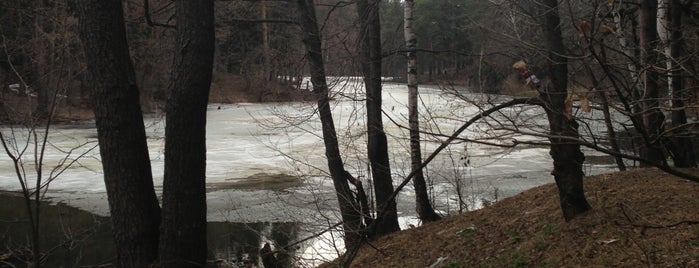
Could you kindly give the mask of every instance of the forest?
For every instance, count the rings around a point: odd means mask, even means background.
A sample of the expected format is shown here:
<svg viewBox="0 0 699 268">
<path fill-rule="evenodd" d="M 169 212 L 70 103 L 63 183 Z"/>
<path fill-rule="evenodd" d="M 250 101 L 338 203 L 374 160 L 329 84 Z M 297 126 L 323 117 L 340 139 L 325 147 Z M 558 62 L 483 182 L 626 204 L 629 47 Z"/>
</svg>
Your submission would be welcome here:
<svg viewBox="0 0 699 268">
<path fill-rule="evenodd" d="M 42 202 L 52 183 L 81 162 L 87 153 L 75 156 L 78 146 L 60 151 L 67 156 L 54 168 L 43 162 L 46 149 L 54 146 L 48 135 L 56 127 L 88 121 L 95 126 L 94 136 L 108 205 L 115 255 L 111 267 L 214 267 L 207 246 L 207 194 L 211 189 L 207 120 L 212 107 L 246 103 L 293 103 L 304 107 L 305 114 L 295 115 L 279 113 L 278 132 L 304 128 L 308 122 L 318 125 L 308 132 L 319 140 L 321 166 L 290 158 L 299 177 L 323 177 L 332 185 L 331 208 L 317 208 L 335 213 L 322 233 L 338 230 L 341 234 L 336 265 L 349 268 L 361 248 L 372 241 L 401 231 L 399 195 L 413 198 L 413 212 L 420 223 L 439 222 L 452 216 L 435 199 L 435 178 L 452 170 L 473 168 L 471 155 L 452 156 L 453 148 L 486 147 L 506 153 L 517 148 L 546 148 L 561 221 L 571 224 L 593 209 L 583 188 L 587 161 L 600 154 L 608 158 L 613 171 L 649 168 L 698 184 L 697 166 L 699 30 L 699 3 L 693 0 L 571 0 L 356 0 L 204 0 L 200 1 L 134 0 L 4 0 L 0 5 L 0 113 L 3 168 L 18 185 L 28 219 L 27 249 L 0 255 L 1 265 L 41 267 L 50 256 L 42 242 Z M 262 267 L 302 266 L 289 260 L 290 245 L 264 245 L 259 253 Z M 162 175 L 155 171 L 148 125 L 153 115 L 163 116 Z M 406 96 L 404 107 L 388 106 L 387 87 L 399 87 Z M 427 105 L 426 86 L 447 100 L 441 108 Z M 455 195 L 460 212 L 467 210 L 459 184 L 453 184 Z M 352 103 L 351 120 L 340 116 L 342 103 Z M 452 167 L 437 166 L 448 154 Z M 438 109 L 448 109 L 448 115 L 437 114 Z"/>
</svg>

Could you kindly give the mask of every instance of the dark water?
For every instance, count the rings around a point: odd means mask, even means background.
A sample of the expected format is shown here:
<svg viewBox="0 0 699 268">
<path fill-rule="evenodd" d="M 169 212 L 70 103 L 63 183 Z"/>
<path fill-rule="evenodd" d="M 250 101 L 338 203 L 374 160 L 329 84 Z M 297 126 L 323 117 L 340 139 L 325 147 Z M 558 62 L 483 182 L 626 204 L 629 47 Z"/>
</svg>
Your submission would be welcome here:
<svg viewBox="0 0 699 268">
<path fill-rule="evenodd" d="M 50 204 L 42 202 L 40 224 L 40 232 L 42 253 L 46 254 L 44 267 L 68 267 L 113 266 L 115 262 L 115 249 L 111 236 L 111 224 L 108 217 L 102 217 L 61 204 Z M 285 245 L 297 239 L 299 231 L 298 223 L 280 222 L 268 223 L 264 222 L 250 223 L 209 222 L 207 227 L 210 267 L 236 267 L 247 264 L 255 266 L 259 265 L 259 250 L 266 241 L 273 245 Z M 31 234 L 26 210 L 23 199 L 18 196 L 0 193 L 0 248 L 0 268 L 10 264 L 20 267 L 26 266 L 26 261 L 30 256 Z M 292 248 L 284 261 L 290 264 L 294 253 Z"/>
</svg>

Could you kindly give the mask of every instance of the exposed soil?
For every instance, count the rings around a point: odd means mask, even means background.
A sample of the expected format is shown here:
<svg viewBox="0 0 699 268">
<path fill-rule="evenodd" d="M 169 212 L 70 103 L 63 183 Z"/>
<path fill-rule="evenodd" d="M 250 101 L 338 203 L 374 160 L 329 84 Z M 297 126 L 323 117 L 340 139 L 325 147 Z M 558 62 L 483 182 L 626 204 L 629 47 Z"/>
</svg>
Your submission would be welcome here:
<svg viewBox="0 0 699 268">
<path fill-rule="evenodd" d="M 699 184 L 678 178 L 654 169 L 640 169 L 624 172 L 606 174 L 585 178 L 585 184 L 588 200 L 594 209 L 568 223 L 564 222 L 558 203 L 557 188 L 552 184 L 541 186 L 503 200 L 481 210 L 449 217 L 439 221 L 377 239 L 362 247 L 352 263 L 352 267 L 650 267 L 699 267 Z"/>
</svg>

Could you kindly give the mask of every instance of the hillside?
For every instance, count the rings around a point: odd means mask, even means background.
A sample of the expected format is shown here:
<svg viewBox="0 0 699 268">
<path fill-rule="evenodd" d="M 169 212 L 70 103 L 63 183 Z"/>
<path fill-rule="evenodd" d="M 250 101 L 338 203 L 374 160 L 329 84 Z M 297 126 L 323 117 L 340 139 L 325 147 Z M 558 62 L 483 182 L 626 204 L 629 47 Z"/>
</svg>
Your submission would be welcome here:
<svg viewBox="0 0 699 268">
<path fill-rule="evenodd" d="M 644 169 L 589 177 L 584 181 L 588 200 L 595 209 L 568 223 L 564 222 L 557 201 L 557 190 L 553 184 L 541 186 L 503 200 L 485 209 L 450 217 L 438 222 L 428 224 L 373 241 L 370 246 L 363 246 L 351 267 L 432 267 L 496 267 L 699 267 L 699 184 L 680 179 L 653 169 Z"/>
</svg>

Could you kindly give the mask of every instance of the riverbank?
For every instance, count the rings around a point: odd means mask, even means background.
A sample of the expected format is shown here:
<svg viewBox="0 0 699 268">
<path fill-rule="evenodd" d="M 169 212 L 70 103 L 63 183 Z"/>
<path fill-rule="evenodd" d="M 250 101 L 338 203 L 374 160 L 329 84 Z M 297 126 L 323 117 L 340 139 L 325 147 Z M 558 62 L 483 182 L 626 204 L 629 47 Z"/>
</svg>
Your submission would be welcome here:
<svg viewBox="0 0 699 268">
<path fill-rule="evenodd" d="M 274 80 L 265 83 L 258 78 L 246 76 L 221 73 L 214 75 L 211 85 L 209 97 L 209 103 L 220 103 L 224 104 L 239 103 L 255 103 L 301 101 L 314 100 L 311 92 L 304 89 L 300 90 L 289 81 Z M 29 95 L 2 91 L 0 95 L 0 123 L 16 124 L 30 122 L 32 115 L 38 104 L 38 100 L 35 93 Z M 53 123 L 84 121 L 94 119 L 89 93 L 79 96 L 69 96 L 61 94 L 57 94 L 52 120 Z M 164 108 L 165 96 L 155 96 L 155 93 L 141 89 L 141 108 L 145 114 L 161 112 Z"/>
<path fill-rule="evenodd" d="M 586 178 L 585 183 L 587 197 L 594 209 L 569 223 L 563 221 L 557 201 L 557 191 L 554 184 L 548 184 L 528 190 L 479 210 L 449 217 L 440 221 L 409 229 L 377 240 L 361 249 L 352 267 L 428 267 L 438 262 L 438 267 L 612 267 L 640 267 L 645 266 L 668 267 L 697 267 L 699 260 L 699 184 L 680 179 L 653 169 L 639 169 L 630 171 L 603 174 Z M 55 264 L 74 263 L 79 253 L 80 263 L 87 265 L 113 263 L 113 252 L 107 219 L 60 204 L 45 205 L 42 216 L 46 241 L 53 245 L 71 242 L 73 246 L 65 251 L 57 252 L 49 259 Z M 270 239 L 281 245 L 309 235 L 299 233 L 295 223 L 210 223 L 211 260 L 235 260 L 244 255 L 255 258 L 260 245 Z M 0 261 L 17 261 L 26 247 L 24 235 L 28 230 L 21 202 L 16 194 L 0 193 L 0 225 L 5 230 L 2 241 L 9 242 L 0 256 Z M 289 236 L 284 239 L 272 237 L 274 228 L 282 228 Z M 227 252 L 232 247 L 236 248 L 236 252 Z M 66 229 L 73 236 L 66 236 Z"/>
<path fill-rule="evenodd" d="M 97 215 L 60 203 L 41 202 L 40 237 L 44 259 L 42 265 L 46 267 L 114 267 L 116 262 L 116 250 L 112 239 L 111 220 L 107 217 Z M 211 265 L 206 267 L 251 267 L 258 264 L 259 248 L 266 242 L 285 245 L 298 240 L 307 234 L 301 232 L 298 222 L 208 222 L 207 228 L 208 254 Z M 30 244 L 31 231 L 23 199 L 19 193 L 0 191 L 0 263 L 0 267 L 24 267 L 31 257 Z M 302 244 L 290 249 L 288 253 L 293 256 L 300 255 L 308 245 Z M 285 261 L 291 264 L 291 259 Z"/>
<path fill-rule="evenodd" d="M 362 248 L 351 267 L 602 267 L 699 267 L 699 184 L 678 178 L 654 169 L 638 169 L 632 171 L 604 174 L 585 178 L 585 186 L 587 197 L 594 209 L 568 223 L 563 221 L 558 203 L 557 191 L 554 184 L 548 184 L 528 190 L 483 209 L 451 217 L 381 238 Z"/>
</svg>

